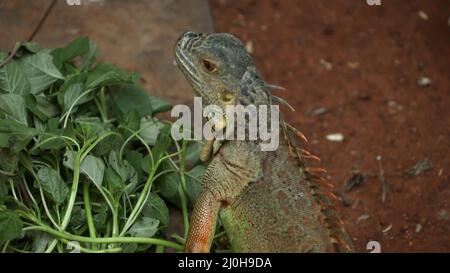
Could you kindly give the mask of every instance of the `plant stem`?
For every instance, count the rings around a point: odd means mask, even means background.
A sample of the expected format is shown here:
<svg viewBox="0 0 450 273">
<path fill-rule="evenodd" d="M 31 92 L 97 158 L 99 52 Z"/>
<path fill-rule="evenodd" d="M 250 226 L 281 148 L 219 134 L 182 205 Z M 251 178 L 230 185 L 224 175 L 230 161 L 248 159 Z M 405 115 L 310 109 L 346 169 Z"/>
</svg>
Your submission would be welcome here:
<svg viewBox="0 0 450 273">
<path fill-rule="evenodd" d="M 77 194 L 80 175 L 80 171 L 81 159 L 82 151 L 78 151 L 74 160 L 74 169 L 73 167 L 74 174 L 73 178 L 71 191 L 69 199 L 65 213 L 60 228 L 61 232 L 62 230 L 63 232 L 69 223 L 72 212 Z M 53 240 L 49 247 L 47 248 L 46 252 L 49 253 L 53 250 L 57 243 L 57 239 Z"/>
<path fill-rule="evenodd" d="M 86 217 L 88 225 L 90 237 L 92 238 L 96 238 L 96 233 L 92 214 L 90 198 L 89 193 L 89 181 L 85 180 L 83 186 L 83 191 L 85 207 Z M 96 245 L 92 245 L 93 250 L 94 249 L 98 249 Z"/>
<path fill-rule="evenodd" d="M 125 224 L 119 236 L 124 236 L 124 235 L 134 222 L 141 211 L 144 204 L 147 199 L 154 179 L 153 179 L 157 169 L 161 161 L 158 161 L 154 167 L 151 171 L 137 202 Z"/>
<path fill-rule="evenodd" d="M 66 240 L 82 242 L 91 243 L 98 243 L 102 244 L 115 243 L 129 243 L 148 244 L 159 245 L 175 249 L 176 250 L 180 251 L 184 248 L 182 246 L 173 242 L 168 241 L 160 239 L 153 238 L 133 237 L 115 237 L 93 238 L 75 235 L 62 231 L 55 230 L 47 226 L 41 225 L 39 226 L 31 226 L 23 229 L 24 231 L 33 230 L 38 230 Z"/>
<path fill-rule="evenodd" d="M 185 157 L 186 153 L 187 141 L 183 139 L 182 141 L 182 145 L 180 157 L 180 174 L 181 182 L 179 185 L 178 189 L 181 201 L 184 229 L 184 237 L 186 238 L 188 234 L 189 226 L 189 219 L 187 206 L 186 189 L 186 183 L 184 174 L 185 168 Z"/>
</svg>

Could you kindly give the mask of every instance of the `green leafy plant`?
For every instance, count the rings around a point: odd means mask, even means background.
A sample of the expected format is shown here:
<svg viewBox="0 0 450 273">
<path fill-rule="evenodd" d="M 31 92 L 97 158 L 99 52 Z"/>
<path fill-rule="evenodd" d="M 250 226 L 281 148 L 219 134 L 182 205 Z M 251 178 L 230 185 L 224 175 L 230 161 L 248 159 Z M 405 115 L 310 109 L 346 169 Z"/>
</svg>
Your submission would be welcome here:
<svg viewBox="0 0 450 273">
<path fill-rule="evenodd" d="M 146 94 L 139 84 L 139 76 L 105 62 L 96 63 L 97 45 L 87 38 L 79 38 L 64 47 L 51 50 L 42 48 L 34 43 L 22 43 L 16 56 L 0 69 L 0 244 L 2 252 L 71 252 L 73 241 L 78 243 L 80 252 L 137 252 L 148 251 L 163 252 L 170 249 L 180 252 L 189 226 L 188 219 L 188 208 L 196 197 L 201 187 L 199 180 L 206 168 L 198 163 L 199 143 L 184 140 L 176 142 L 171 139 L 169 122 L 157 118 L 156 114 L 170 110 L 171 106 L 163 100 Z M 169 222 L 168 201 L 181 208 L 185 234 L 169 236 L 166 232 Z M 8 55 L 0 52 L 0 64 Z"/>
</svg>

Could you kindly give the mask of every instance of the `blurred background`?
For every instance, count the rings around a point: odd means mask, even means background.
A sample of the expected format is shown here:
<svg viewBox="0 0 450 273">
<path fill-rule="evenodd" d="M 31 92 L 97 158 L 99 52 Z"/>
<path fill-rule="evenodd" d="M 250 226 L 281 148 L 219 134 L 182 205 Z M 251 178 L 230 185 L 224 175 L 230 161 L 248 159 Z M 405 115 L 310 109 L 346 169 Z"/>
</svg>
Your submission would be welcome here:
<svg viewBox="0 0 450 273">
<path fill-rule="evenodd" d="M 192 103 L 193 93 L 176 66 L 172 51 L 175 40 L 185 30 L 205 32 L 230 32 L 241 38 L 254 57 L 266 81 L 286 87 L 286 91 L 278 93 L 295 108 L 295 112 L 284 109 L 286 119 L 305 134 L 310 142 L 303 147 L 321 158 L 321 163 L 311 163 L 328 169 L 327 181 L 335 186 L 334 191 L 339 199 L 337 207 L 350 234 L 354 239 L 358 251 L 365 252 L 367 243 L 372 240 L 380 242 L 382 252 L 450 252 L 450 157 L 450 0 L 419 1 L 381 0 L 381 5 L 368 5 L 366 0 L 258 0 L 209 0 L 128 0 L 81 0 L 79 5 L 67 5 L 78 1 L 58 0 L 33 40 L 49 48 L 63 46 L 79 36 L 88 36 L 99 44 L 102 59 L 141 74 L 143 85 L 149 93 L 166 99 L 173 103 Z M 27 40 L 51 4 L 52 0 L 0 0 L 0 51 L 11 51 L 16 41 Z"/>
</svg>

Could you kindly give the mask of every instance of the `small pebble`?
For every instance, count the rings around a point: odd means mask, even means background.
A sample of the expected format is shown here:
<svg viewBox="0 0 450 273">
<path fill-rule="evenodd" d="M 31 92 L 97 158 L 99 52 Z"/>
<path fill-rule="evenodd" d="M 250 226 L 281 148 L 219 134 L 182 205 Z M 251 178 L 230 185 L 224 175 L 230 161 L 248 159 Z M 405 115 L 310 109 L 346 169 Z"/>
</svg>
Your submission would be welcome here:
<svg viewBox="0 0 450 273">
<path fill-rule="evenodd" d="M 315 116 L 319 116 L 327 112 L 327 109 L 324 107 L 320 107 L 318 108 L 314 110 L 313 109 L 313 113 Z"/>
<path fill-rule="evenodd" d="M 431 79 L 427 77 L 420 77 L 417 82 L 418 86 L 421 87 L 426 87 L 430 85 L 431 83 Z"/>
<path fill-rule="evenodd" d="M 336 142 L 340 142 L 344 141 L 344 135 L 340 133 L 333 133 L 335 134 L 330 134 L 326 136 L 326 139 L 329 141 Z"/>
<path fill-rule="evenodd" d="M 370 217 L 370 215 L 366 214 L 365 214 L 362 215 L 357 218 L 358 223 L 360 221 L 368 220 Z"/>
<path fill-rule="evenodd" d="M 403 110 L 403 106 L 397 103 L 396 101 L 391 100 L 389 101 L 388 102 L 388 110 L 390 114 L 394 114 L 398 113 L 398 112 Z"/>
<path fill-rule="evenodd" d="M 329 62 L 323 59 L 321 59 L 319 60 L 321 65 L 328 71 L 331 71 L 332 69 L 332 64 Z"/>
<path fill-rule="evenodd" d="M 253 45 L 252 41 L 248 41 L 245 46 L 248 53 L 253 53 Z"/>
<path fill-rule="evenodd" d="M 348 67 L 352 69 L 355 69 L 359 67 L 359 63 L 357 62 L 347 62 Z"/>
<path fill-rule="evenodd" d="M 418 13 L 419 17 L 424 20 L 428 20 L 429 19 L 428 15 L 423 11 L 421 9 Z"/>
<path fill-rule="evenodd" d="M 450 220 L 450 216 L 447 211 L 448 210 L 442 209 L 438 211 L 436 215 L 437 219 L 442 221 L 446 221 Z"/>
<path fill-rule="evenodd" d="M 418 233 L 422 230 L 422 226 L 419 222 L 416 226 L 415 231 L 417 233 Z"/>
<path fill-rule="evenodd" d="M 382 230 L 383 233 L 387 233 L 392 227 L 392 224 L 389 225 L 389 226 Z"/>
</svg>

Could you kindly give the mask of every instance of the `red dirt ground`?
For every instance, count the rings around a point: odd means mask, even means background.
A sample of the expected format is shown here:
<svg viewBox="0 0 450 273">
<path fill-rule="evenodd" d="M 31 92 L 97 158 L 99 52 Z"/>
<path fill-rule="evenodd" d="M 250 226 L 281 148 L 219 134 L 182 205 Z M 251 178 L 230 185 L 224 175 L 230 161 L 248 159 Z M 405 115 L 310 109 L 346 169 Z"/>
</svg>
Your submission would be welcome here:
<svg viewBox="0 0 450 273">
<path fill-rule="evenodd" d="M 251 42 L 257 64 L 268 82 L 284 86 L 288 91 L 278 93 L 298 110 L 292 113 L 285 111 L 287 119 L 309 138 L 309 144 L 304 147 L 322 158 L 320 165 L 328 170 L 328 181 L 336 186 L 334 191 L 338 194 L 353 170 L 358 170 L 367 176 L 364 182 L 345 194 L 349 200 L 338 205 L 347 229 L 355 241 L 358 251 L 367 252 L 366 243 L 372 240 L 380 241 L 382 252 L 450 252 L 450 188 L 449 184 L 450 164 L 449 152 L 450 142 L 450 21 L 450 5 L 447 0 L 424 1 L 381 0 L 382 6 L 368 6 L 365 0 L 351 1 L 337 0 L 297 1 L 209 1 L 218 31 L 234 33 L 246 42 Z M 416 176 L 406 175 L 406 171 L 423 159 L 431 160 L 433 168 Z M 380 163 L 389 189 L 386 193 L 386 202 L 382 202 L 382 184 L 379 178 Z M 342 142 L 329 142 L 325 135 L 341 132 L 346 139 Z M 433 81 L 429 87 L 419 87 L 417 80 L 425 75 Z M 325 113 L 317 115 L 321 107 L 326 107 Z"/>
</svg>

